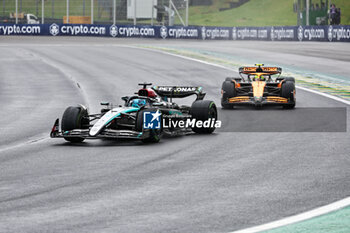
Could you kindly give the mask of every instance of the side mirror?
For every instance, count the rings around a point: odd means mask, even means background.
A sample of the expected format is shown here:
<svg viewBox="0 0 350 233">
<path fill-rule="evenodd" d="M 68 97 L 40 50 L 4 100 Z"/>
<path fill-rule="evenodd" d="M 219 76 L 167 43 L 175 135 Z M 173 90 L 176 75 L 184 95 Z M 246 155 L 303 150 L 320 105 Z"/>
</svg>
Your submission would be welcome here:
<svg viewBox="0 0 350 233">
<path fill-rule="evenodd" d="M 128 96 L 123 96 L 125 97 L 120 98 L 126 102 L 130 99 L 129 98 Z"/>
</svg>

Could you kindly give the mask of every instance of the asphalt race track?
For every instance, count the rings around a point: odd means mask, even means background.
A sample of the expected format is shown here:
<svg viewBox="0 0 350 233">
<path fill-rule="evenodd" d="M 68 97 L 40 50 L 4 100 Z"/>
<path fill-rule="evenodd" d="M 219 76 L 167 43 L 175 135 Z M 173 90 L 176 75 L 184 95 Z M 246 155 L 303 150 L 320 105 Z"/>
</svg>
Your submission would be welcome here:
<svg viewBox="0 0 350 233">
<path fill-rule="evenodd" d="M 204 232 L 227 232 L 253 226 L 297 214 L 350 196 L 350 152 L 349 115 L 349 106 L 335 100 L 302 90 L 297 90 L 297 106 L 295 110 L 266 109 L 218 110 L 224 127 L 212 135 L 194 135 L 172 138 L 164 138 L 156 145 L 145 145 L 140 142 L 120 142 L 95 140 L 73 145 L 62 140 L 49 138 L 49 132 L 56 118 L 61 116 L 66 107 L 80 103 L 88 105 L 91 113 L 100 111 L 99 102 L 105 100 L 118 104 L 121 96 L 131 94 L 138 88 L 137 83 L 146 81 L 161 85 L 201 85 L 207 93 L 207 98 L 215 101 L 219 107 L 221 82 L 232 72 L 221 68 L 153 51 L 129 47 L 135 44 L 162 44 L 198 48 L 209 48 L 214 51 L 223 51 L 237 55 L 246 49 L 245 56 L 259 58 L 259 62 L 266 58 L 279 60 L 285 58 L 294 65 L 320 71 L 337 66 L 336 73 L 346 75 L 350 73 L 349 43 L 304 43 L 179 41 L 110 39 L 104 38 L 0 37 L 0 232 Z M 274 50 L 273 57 L 267 50 Z M 284 129 L 280 129 L 285 124 L 290 125 Z"/>
</svg>

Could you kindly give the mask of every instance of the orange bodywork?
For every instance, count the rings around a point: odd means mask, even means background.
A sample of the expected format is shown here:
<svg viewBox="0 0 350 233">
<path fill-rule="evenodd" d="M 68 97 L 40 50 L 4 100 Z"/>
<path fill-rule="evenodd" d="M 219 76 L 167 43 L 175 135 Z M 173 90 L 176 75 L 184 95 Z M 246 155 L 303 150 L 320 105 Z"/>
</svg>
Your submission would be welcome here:
<svg viewBox="0 0 350 233">
<path fill-rule="evenodd" d="M 229 103 L 244 102 L 246 102 L 250 100 L 251 99 L 247 96 L 240 96 L 238 97 L 234 97 L 229 99 Z"/>
<path fill-rule="evenodd" d="M 283 87 L 282 86 L 282 83 L 285 81 L 280 82 L 277 86 L 279 88 Z"/>
<path fill-rule="evenodd" d="M 262 71 L 263 72 L 271 74 L 277 74 L 281 72 L 278 67 L 259 67 Z M 242 73 L 247 74 L 251 74 L 257 71 L 257 67 L 244 67 L 242 71 Z"/>
<path fill-rule="evenodd" d="M 253 93 L 254 97 L 263 97 L 264 91 L 265 85 L 266 87 L 266 82 L 262 81 L 256 81 L 252 82 Z"/>
<path fill-rule="evenodd" d="M 242 73 L 248 74 L 251 75 L 255 75 L 254 81 L 251 82 L 253 94 L 254 99 L 262 100 L 264 96 L 264 92 L 266 84 L 266 83 L 265 79 L 262 79 L 263 76 L 268 75 L 280 73 L 281 72 L 277 69 L 279 68 L 271 67 L 264 67 L 262 68 L 262 72 L 253 72 L 257 70 L 256 69 L 255 67 L 245 67 Z M 236 96 L 238 97 L 233 97 L 228 99 L 229 104 L 230 103 L 253 103 L 251 97 L 247 96 Z M 267 96 L 265 100 L 268 103 L 288 103 L 288 99 L 283 97 L 275 96 Z M 236 82 L 237 81 L 231 80 L 235 83 L 235 88 L 237 88 L 241 87 L 240 83 Z M 279 88 L 281 88 L 283 81 L 276 86 Z"/>
<path fill-rule="evenodd" d="M 288 103 L 288 99 L 282 97 L 268 96 L 266 99 L 267 103 Z M 248 102 L 250 101 L 250 97 L 246 96 L 239 96 L 237 97 L 233 97 L 228 100 L 229 103 L 237 103 Z"/>
<path fill-rule="evenodd" d="M 245 82 L 244 78 L 241 76 L 243 80 L 242 84 L 237 82 L 235 79 L 231 79 L 237 90 L 236 97 L 227 98 L 227 102 L 233 104 L 241 105 L 248 104 L 252 104 L 258 106 L 266 104 L 289 104 L 291 100 L 288 98 L 281 97 L 278 92 L 281 87 L 284 80 L 279 82 L 271 79 L 271 75 L 281 74 L 282 69 L 278 67 L 263 67 L 263 64 L 257 64 L 258 67 L 240 67 L 239 72 L 241 74 L 246 74 L 248 77 L 248 82 Z"/>
<path fill-rule="evenodd" d="M 267 102 L 272 103 L 288 103 L 288 99 L 281 97 L 269 96 L 265 99 L 267 99 Z"/>
</svg>

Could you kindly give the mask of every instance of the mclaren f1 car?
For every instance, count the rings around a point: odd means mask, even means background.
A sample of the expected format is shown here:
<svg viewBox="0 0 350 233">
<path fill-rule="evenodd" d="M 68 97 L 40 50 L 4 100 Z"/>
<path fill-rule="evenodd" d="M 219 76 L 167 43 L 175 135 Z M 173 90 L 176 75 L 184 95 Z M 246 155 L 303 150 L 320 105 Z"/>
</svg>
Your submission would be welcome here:
<svg viewBox="0 0 350 233">
<path fill-rule="evenodd" d="M 56 120 L 50 135 L 53 138 L 63 138 L 70 142 L 81 142 L 85 139 L 98 139 L 103 138 L 126 139 L 139 139 L 145 142 L 158 142 L 163 134 L 178 135 L 192 133 L 210 134 L 216 129 L 217 110 L 214 101 L 203 100 L 205 95 L 202 91 L 202 87 L 170 86 L 155 86 L 148 88 L 152 83 L 141 83 L 142 88 L 134 95 L 121 97 L 125 104 L 114 107 L 109 102 L 101 103 L 103 106 L 100 113 L 90 115 L 87 108 L 82 105 L 68 107 L 63 114 L 61 126 L 61 130 L 59 130 L 59 119 Z M 188 97 L 196 94 L 196 99 L 191 106 L 177 105 L 172 99 Z M 201 123 L 198 124 L 199 121 L 209 123 L 205 125 Z"/>
<path fill-rule="evenodd" d="M 222 107 L 226 109 L 232 108 L 239 105 L 253 105 L 257 107 L 260 107 L 264 105 L 279 105 L 285 108 L 290 109 L 295 107 L 296 101 L 295 79 L 292 77 L 281 77 L 282 69 L 279 67 L 266 67 L 262 64 L 256 64 L 255 67 L 243 67 L 239 68 L 239 78 L 226 78 L 222 85 L 221 94 L 222 92 L 221 103 Z M 275 78 L 272 76 L 278 76 Z"/>
</svg>

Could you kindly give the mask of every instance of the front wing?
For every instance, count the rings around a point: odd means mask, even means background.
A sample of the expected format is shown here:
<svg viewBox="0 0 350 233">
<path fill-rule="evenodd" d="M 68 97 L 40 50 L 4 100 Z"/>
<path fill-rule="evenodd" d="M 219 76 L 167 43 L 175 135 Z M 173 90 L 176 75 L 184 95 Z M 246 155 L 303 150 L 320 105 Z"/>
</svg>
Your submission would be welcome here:
<svg viewBox="0 0 350 233">
<path fill-rule="evenodd" d="M 271 96 L 256 98 L 257 97 L 243 96 L 236 96 L 238 97 L 233 97 L 228 99 L 226 102 L 226 104 L 238 105 L 253 105 L 257 106 L 266 105 L 286 105 L 290 104 L 290 101 L 286 98 L 275 96 Z"/>
<path fill-rule="evenodd" d="M 121 130 L 105 129 L 95 136 L 91 136 L 89 133 L 90 129 L 75 129 L 68 131 L 59 131 L 59 119 L 57 119 L 51 131 L 50 136 L 52 138 L 62 138 L 77 137 L 87 139 L 99 139 L 104 138 L 125 139 L 145 139 L 149 137 L 150 137 L 150 130 L 144 130 L 141 132 L 136 131 L 132 130 Z"/>
</svg>

